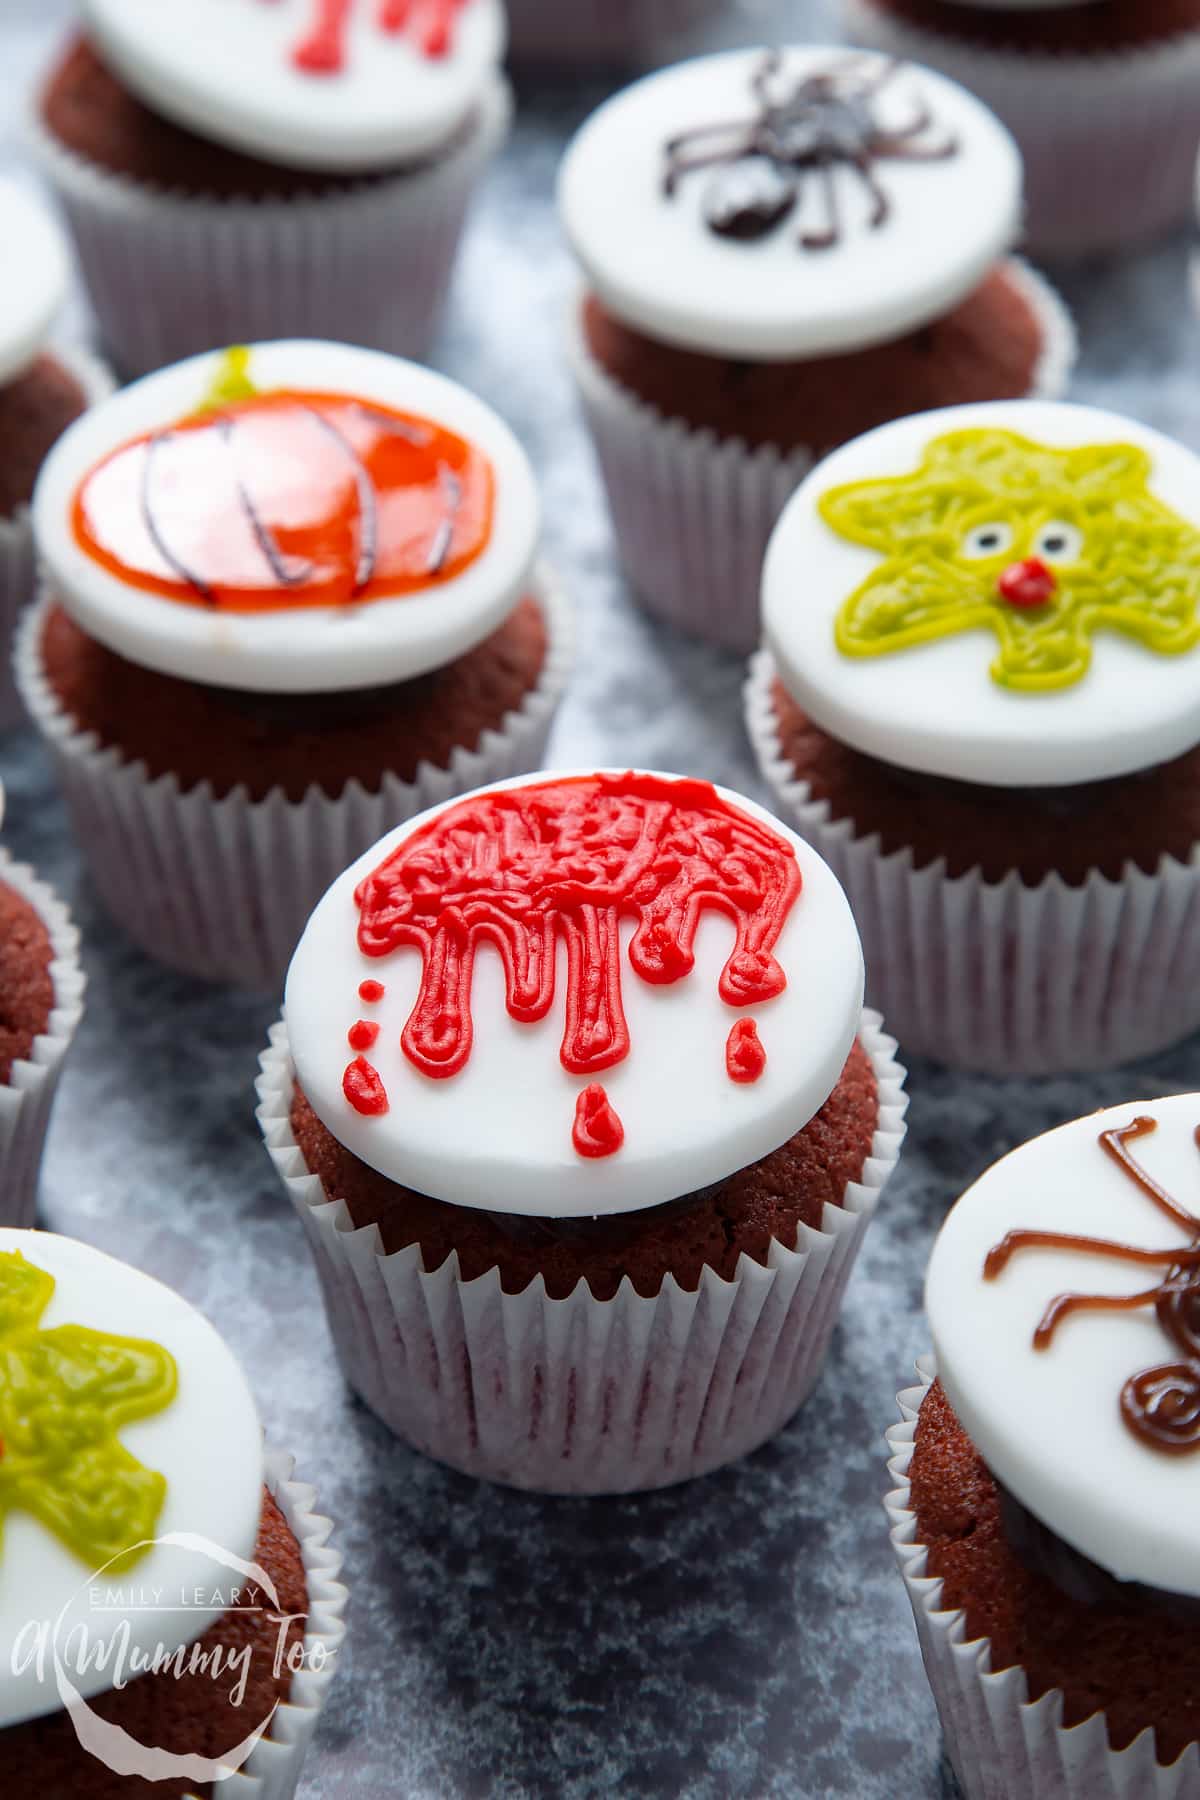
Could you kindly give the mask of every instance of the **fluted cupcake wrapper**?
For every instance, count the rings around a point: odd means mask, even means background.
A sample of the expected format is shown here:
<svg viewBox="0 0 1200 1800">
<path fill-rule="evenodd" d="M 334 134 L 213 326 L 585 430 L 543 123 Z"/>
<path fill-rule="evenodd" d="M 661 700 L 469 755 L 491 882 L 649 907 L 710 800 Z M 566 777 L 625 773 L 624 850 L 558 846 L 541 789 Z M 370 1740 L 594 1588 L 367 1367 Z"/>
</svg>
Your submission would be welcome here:
<svg viewBox="0 0 1200 1800">
<path fill-rule="evenodd" d="M 33 599 L 36 591 L 36 558 L 29 507 L 22 506 L 9 518 L 0 518 L 0 735 L 20 723 L 24 716 L 12 674 L 10 649 L 20 614 Z M 108 396 L 115 386 L 113 375 L 104 363 L 83 349 L 52 344 L 47 347 L 54 358 L 81 383 L 89 406 Z"/>
<path fill-rule="evenodd" d="M 554 576 L 542 565 L 530 587 L 546 616 L 549 638 L 545 661 L 535 684 L 497 730 L 484 730 L 476 749 L 456 748 L 444 769 L 422 761 L 411 784 L 388 773 L 373 793 L 353 780 L 334 798 L 314 786 L 297 802 L 278 789 L 255 801 L 242 785 L 218 799 L 208 781 L 184 791 L 174 774 L 150 778 L 144 763 L 127 761 L 116 747 L 104 749 L 67 714 L 43 671 L 41 640 L 48 601 L 42 599 L 21 625 L 16 652 L 16 676 L 25 707 L 45 739 L 95 886 L 115 921 L 150 955 L 193 976 L 278 994 L 296 943 L 316 902 L 345 869 L 390 830 L 428 808 L 484 785 L 538 769 L 572 662 L 573 624 L 570 604 Z"/>
<path fill-rule="evenodd" d="M 39 1170 L 49 1119 L 65 1059 L 83 1012 L 85 978 L 79 959 L 79 935 L 64 904 L 27 866 L 17 863 L 0 847 L 0 886 L 12 889 L 32 906 L 48 933 L 52 952 L 50 970 L 55 1001 L 45 1031 L 36 1038 L 28 1058 L 14 1063 L 8 1085 L 0 1085 L 0 1226 L 21 1228 L 34 1226 Z"/>
<path fill-rule="evenodd" d="M 497 75 L 484 96 L 476 120 L 463 141 L 426 166 L 327 193 L 283 199 L 223 200 L 158 188 L 106 170 L 69 150 L 44 126 L 35 107 L 25 125 L 29 145 L 63 205 L 103 339 L 125 374 L 136 375 L 218 346 L 291 337 L 336 339 L 411 357 L 424 357 L 436 332 L 468 207 L 477 182 L 507 133 L 513 104 L 507 84 Z"/>
<path fill-rule="evenodd" d="M 1148 1728 L 1123 1752 L 1111 1750 L 1104 1713 L 1097 1712 L 1078 1726 L 1063 1728 L 1063 1692 L 1053 1689 L 1031 1705 L 1025 1673 L 1019 1666 L 993 1673 L 989 1638 L 967 1639 L 965 1612 L 942 1609 L 943 1582 L 927 1574 L 928 1548 L 919 1542 L 909 1479 L 917 1415 L 937 1372 L 933 1356 L 918 1360 L 919 1385 L 897 1396 L 903 1419 L 886 1434 L 892 1455 L 887 1466 L 895 1484 L 884 1503 L 891 1525 L 891 1542 L 912 1608 L 926 1670 L 941 1720 L 949 1757 L 967 1800 L 1196 1800 L 1200 1793 L 1200 1749 L 1194 1742 L 1169 1769 L 1157 1763 L 1154 1735 Z"/>
<path fill-rule="evenodd" d="M 884 853 L 878 836 L 859 836 L 852 820 L 832 818 L 828 802 L 815 800 L 782 749 L 771 691 L 776 675 L 774 659 L 764 650 L 753 658 L 746 690 L 746 723 L 760 768 L 786 817 L 832 866 L 849 897 L 865 950 L 868 1000 L 885 1011 L 906 1048 L 952 1065 L 1000 1075 L 1028 1076 L 1110 1068 L 1158 1052 L 1200 1027 L 1200 844 L 1186 864 L 1165 855 L 1152 875 L 1129 864 L 1119 881 L 1093 870 L 1078 887 L 1053 874 L 1030 886 L 1015 872 L 998 882 L 987 882 L 979 870 L 948 878 L 944 859 L 917 869 L 910 849 Z"/>
<path fill-rule="evenodd" d="M 799 448 L 785 455 L 772 446 L 757 447 L 664 416 L 610 376 L 585 344 L 577 305 L 573 310 L 568 341 L 570 359 L 605 484 L 620 557 L 634 594 L 648 610 L 679 628 L 746 655 L 759 642 L 762 569 L 769 539 L 785 504 L 829 445 Z M 1012 258 L 1004 268 L 1038 318 L 1044 345 L 1028 398 L 1055 399 L 1063 393 L 1076 355 L 1076 338 L 1069 315 L 1052 289 L 1028 266 Z"/>
<path fill-rule="evenodd" d="M 868 1224 L 900 1152 L 907 1099 L 894 1045 L 875 1014 L 864 1014 L 860 1035 L 879 1083 L 879 1122 L 861 1181 L 847 1186 L 841 1207 L 826 1205 L 820 1230 L 801 1226 L 795 1249 L 774 1242 L 765 1268 L 743 1255 L 731 1281 L 706 1268 L 696 1292 L 684 1291 L 669 1274 L 656 1298 L 639 1297 L 627 1276 L 614 1299 L 598 1301 L 582 1279 L 567 1299 L 548 1298 L 540 1275 L 519 1294 L 505 1294 L 496 1268 L 470 1281 L 462 1279 L 455 1253 L 435 1272 L 425 1272 L 417 1245 L 386 1256 L 376 1227 L 356 1229 L 343 1202 L 328 1202 L 319 1178 L 308 1170 L 289 1123 L 295 1081 L 285 1025 L 276 1024 L 261 1062 L 258 1117 L 270 1155 L 308 1234 L 338 1355 L 348 1382 L 392 1430 L 422 1451 L 469 1474 L 536 1491 L 588 1494 L 654 1489 L 701 1475 L 752 1451 L 775 1433 L 806 1399 L 819 1376 L 842 1297 Z"/>
<path fill-rule="evenodd" d="M 718 15 L 724 9 L 724 0 L 566 0 L 508 0 L 510 54 L 515 61 L 627 63 L 646 53 L 663 49 L 672 39 Z"/>
<path fill-rule="evenodd" d="M 1025 163 L 1026 240 L 1032 253 L 1080 255 L 1146 244 L 1190 217 L 1200 129 L 1200 30 L 1183 31 L 1142 46 L 1104 47 L 1086 54 L 981 47 L 902 20 L 872 0 L 841 0 L 842 27 L 856 43 L 890 56 L 933 67 L 969 88 L 999 116 L 1018 141 Z"/>
</svg>

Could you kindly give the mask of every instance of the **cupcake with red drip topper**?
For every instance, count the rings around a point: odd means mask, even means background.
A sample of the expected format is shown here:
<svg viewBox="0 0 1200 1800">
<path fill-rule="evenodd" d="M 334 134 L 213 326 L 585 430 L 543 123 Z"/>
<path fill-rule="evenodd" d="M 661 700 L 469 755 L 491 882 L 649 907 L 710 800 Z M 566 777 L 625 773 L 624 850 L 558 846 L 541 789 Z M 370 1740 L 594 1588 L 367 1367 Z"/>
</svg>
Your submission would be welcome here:
<svg viewBox="0 0 1200 1800">
<path fill-rule="evenodd" d="M 472 193 L 506 133 L 512 101 L 500 71 L 506 37 L 502 0 L 213 0 L 84 0 L 85 33 L 66 48 L 40 90 L 30 122 L 31 144 L 65 208 L 102 334 L 125 373 L 138 374 L 231 340 L 290 336 L 331 337 L 416 357 L 426 354 L 436 330 Z"/>
<path fill-rule="evenodd" d="M 396 823 L 481 782 L 537 767 L 571 660 L 571 609 L 539 559 L 540 507 L 529 461 L 501 419 L 456 384 L 405 361 L 341 344 L 285 341 L 196 358 L 132 385 L 68 433 L 42 472 L 34 518 L 47 589 L 23 627 L 17 670 L 25 703 L 49 745 L 96 884 L 116 919 L 148 952 L 195 975 L 277 990 L 309 910 L 341 868 Z"/>
<path fill-rule="evenodd" d="M 263 1058 L 259 1115 L 268 1149 L 304 1222 L 320 1272 L 336 1347 L 349 1383 L 401 1437 L 461 1470 L 525 1488 L 580 1493 L 652 1488 L 707 1472 L 757 1447 L 791 1416 L 815 1384 L 861 1238 L 900 1149 L 905 1101 L 893 1044 L 861 1009 L 862 957 L 845 898 L 820 858 L 760 808 L 705 782 L 629 771 L 533 776 L 439 807 L 387 837 L 336 881 L 312 917 L 289 971 L 284 1019 Z"/>
</svg>

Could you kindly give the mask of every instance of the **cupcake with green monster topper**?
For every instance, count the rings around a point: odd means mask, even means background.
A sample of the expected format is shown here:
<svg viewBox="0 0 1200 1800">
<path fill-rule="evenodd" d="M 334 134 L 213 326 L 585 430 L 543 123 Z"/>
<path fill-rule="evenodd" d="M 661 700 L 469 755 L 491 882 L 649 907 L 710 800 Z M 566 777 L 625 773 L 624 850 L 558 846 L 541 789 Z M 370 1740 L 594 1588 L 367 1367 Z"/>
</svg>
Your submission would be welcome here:
<svg viewBox="0 0 1200 1800">
<path fill-rule="evenodd" d="M 789 815 L 832 863 L 849 892 L 867 953 L 868 990 L 912 1047 L 952 1063 L 1011 1074 L 1110 1066 L 1166 1047 L 1200 1024 L 1200 461 L 1184 447 L 1131 420 L 1081 407 L 1030 403 L 946 410 L 897 422 L 846 446 L 818 468 L 789 505 L 772 540 L 764 575 L 765 648 L 754 661 L 747 690 L 748 725 L 763 771 Z"/>
<path fill-rule="evenodd" d="M 257 1800 L 290 1800 L 334 1674 L 346 1597 L 329 1543 L 330 1523 L 314 1512 L 312 1491 L 293 1481 L 291 1459 L 264 1449 L 255 1403 L 233 1355 L 210 1325 L 183 1299 L 143 1274 L 81 1243 L 48 1234 L 0 1229 L 0 1703 L 0 1749 L 12 1793 L 119 1800 L 153 1789 L 184 1800 L 210 1795 L 220 1782 Z"/>
</svg>

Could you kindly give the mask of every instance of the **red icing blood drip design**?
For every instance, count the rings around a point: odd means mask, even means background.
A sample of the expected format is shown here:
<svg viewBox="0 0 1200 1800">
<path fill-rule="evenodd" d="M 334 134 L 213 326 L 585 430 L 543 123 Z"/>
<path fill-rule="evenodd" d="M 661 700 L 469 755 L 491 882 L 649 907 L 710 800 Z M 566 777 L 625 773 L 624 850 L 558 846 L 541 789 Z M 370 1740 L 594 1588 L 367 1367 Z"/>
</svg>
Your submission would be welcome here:
<svg viewBox="0 0 1200 1800">
<path fill-rule="evenodd" d="M 726 1047 L 726 1066 L 729 1077 L 734 1083 L 749 1084 L 757 1082 L 765 1071 L 767 1059 L 754 1020 L 742 1018 L 735 1022 L 730 1031 Z"/>
<path fill-rule="evenodd" d="M 377 28 L 388 36 L 407 32 L 422 54 L 431 59 L 444 58 L 454 50 L 454 22 L 469 0 L 375 0 Z M 314 0 L 314 15 L 309 30 L 292 51 L 292 62 L 303 72 L 315 74 L 339 74 L 347 64 L 346 37 L 355 0 Z"/>
<path fill-rule="evenodd" d="M 386 991 L 382 983 L 368 979 L 360 983 L 358 990 L 359 997 L 365 1004 L 376 1004 L 382 1001 Z"/>
<path fill-rule="evenodd" d="M 344 1096 L 352 1108 L 363 1116 L 376 1117 L 386 1114 L 389 1109 L 389 1103 L 385 1087 L 377 1071 L 362 1055 L 346 1068 L 343 1079 Z"/>
<path fill-rule="evenodd" d="M 359 1020 L 348 1031 L 348 1041 L 351 1048 L 360 1052 L 372 1049 L 377 1040 L 381 1029 L 377 1022 Z"/>
<path fill-rule="evenodd" d="M 381 958 L 408 944 L 420 950 L 423 964 L 420 991 L 400 1041 L 410 1063 L 430 1078 L 449 1078 L 465 1068 L 472 1046 L 471 988 L 475 950 L 480 939 L 496 945 L 504 961 L 507 1009 L 515 1020 L 532 1023 L 547 1016 L 555 1000 L 555 947 L 560 936 L 568 951 L 562 1065 L 572 1074 L 593 1075 L 622 1061 L 631 1048 L 622 999 L 620 924 L 625 916 L 638 920 L 628 955 L 636 975 L 652 985 L 668 985 L 688 975 L 694 964 L 694 939 L 703 911 L 717 909 L 733 921 L 737 939 L 720 975 L 719 994 L 732 1007 L 764 1003 L 784 991 L 787 977 L 772 953 L 802 885 L 793 847 L 774 832 L 721 799 L 711 784 L 630 773 L 567 779 L 477 796 L 449 809 L 409 839 L 360 884 L 358 944 L 365 955 Z"/>
<path fill-rule="evenodd" d="M 573 1145 L 578 1154 L 586 1158 L 597 1159 L 617 1153 L 624 1141 L 624 1128 L 602 1085 L 598 1083 L 591 1083 L 578 1096 L 572 1136 Z"/>
</svg>

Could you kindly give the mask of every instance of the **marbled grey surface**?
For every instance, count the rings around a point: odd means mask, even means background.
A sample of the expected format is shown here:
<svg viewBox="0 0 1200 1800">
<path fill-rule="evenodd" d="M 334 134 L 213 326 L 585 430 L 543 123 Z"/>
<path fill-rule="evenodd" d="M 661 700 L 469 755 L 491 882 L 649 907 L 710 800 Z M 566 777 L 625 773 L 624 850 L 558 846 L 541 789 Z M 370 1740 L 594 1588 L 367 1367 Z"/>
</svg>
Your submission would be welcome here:
<svg viewBox="0 0 1200 1800">
<path fill-rule="evenodd" d="M 98 909 L 79 868 L 38 744 L 22 736 L 0 743 L 0 775 L 9 790 L 5 843 L 59 886 L 84 928 L 90 1007 L 62 1092 L 45 1169 L 43 1220 L 152 1270 L 207 1311 L 246 1363 L 272 1439 L 293 1450 L 336 1522 L 354 1600 L 346 1661 L 301 1788 L 305 1800 L 610 1794 L 928 1800 L 952 1792 L 907 1607 L 885 1539 L 883 1434 L 925 1338 L 919 1289 L 931 1238 L 951 1198 L 997 1155 L 1024 1137 L 1099 1105 L 1200 1087 L 1200 1043 L 1102 1079 L 1005 1084 L 913 1067 L 910 1144 L 868 1240 L 821 1387 L 792 1428 L 747 1463 L 680 1490 L 615 1502 L 544 1501 L 474 1484 L 408 1453 L 347 1396 L 338 1377 L 301 1231 L 276 1185 L 254 1127 L 252 1081 L 272 1007 L 180 982 L 139 957 Z M 740 723 L 738 663 L 652 627 L 634 610 L 617 572 L 597 482 L 559 355 L 560 323 L 574 282 L 550 203 L 563 137 L 601 94 L 599 86 L 534 86 L 525 91 L 514 139 L 481 198 L 437 361 L 490 399 L 524 438 L 545 485 L 549 544 L 580 605 L 579 673 L 551 747 L 558 764 L 627 761 L 703 775 L 760 794 Z M 1200 331 L 1189 313 L 1186 240 L 1128 265 L 1074 270 L 1062 280 L 1084 336 L 1078 395 L 1138 414 L 1200 448 Z M 9 128 L 29 74 L 67 10 L 63 0 L 0 0 L 0 163 L 17 157 Z M 755 11 L 821 31 L 825 10 L 797 0 Z"/>
</svg>

